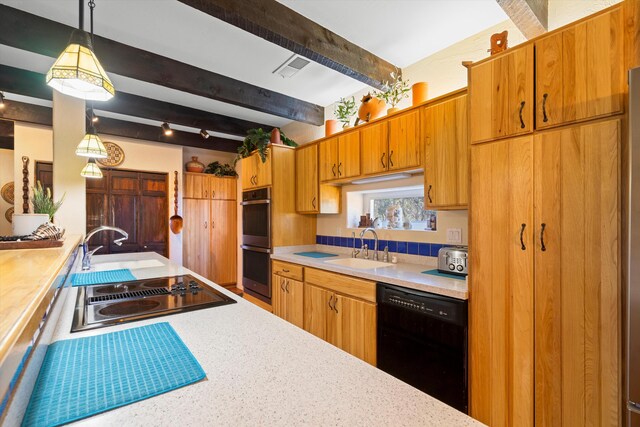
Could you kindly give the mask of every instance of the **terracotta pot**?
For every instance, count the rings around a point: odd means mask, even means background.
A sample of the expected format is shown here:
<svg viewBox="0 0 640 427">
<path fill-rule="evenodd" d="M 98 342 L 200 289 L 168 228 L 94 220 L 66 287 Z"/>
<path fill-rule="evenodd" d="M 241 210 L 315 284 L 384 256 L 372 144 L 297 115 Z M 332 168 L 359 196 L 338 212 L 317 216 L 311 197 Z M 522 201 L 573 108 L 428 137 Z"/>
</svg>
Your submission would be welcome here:
<svg viewBox="0 0 640 427">
<path fill-rule="evenodd" d="M 358 120 L 366 122 L 377 118 L 381 116 L 384 112 L 386 105 L 384 101 L 374 97 L 370 94 L 368 94 L 363 97 L 361 101 L 361 105 L 358 111 Z"/>
<path fill-rule="evenodd" d="M 278 128 L 273 128 L 272 132 L 271 130 L 270 142 L 273 144 L 282 144 L 281 138 L 280 136 L 280 132 Z"/>
<path fill-rule="evenodd" d="M 198 157 L 196 156 L 192 156 L 192 160 L 185 165 L 187 173 L 188 172 L 202 173 L 205 169 L 205 165 L 202 163 L 198 161 Z"/>
<path fill-rule="evenodd" d="M 394 107 L 393 108 L 389 108 L 387 111 L 387 115 L 390 115 L 400 110 L 400 108 Z"/>
<path fill-rule="evenodd" d="M 334 119 L 329 119 L 331 120 L 326 120 L 325 125 L 325 136 L 329 136 L 334 134 L 340 131 L 339 123 L 338 121 Z"/>
<path fill-rule="evenodd" d="M 412 85 L 412 105 L 415 106 L 424 102 L 427 101 L 428 93 L 428 83 L 424 82 L 419 82 Z"/>
</svg>

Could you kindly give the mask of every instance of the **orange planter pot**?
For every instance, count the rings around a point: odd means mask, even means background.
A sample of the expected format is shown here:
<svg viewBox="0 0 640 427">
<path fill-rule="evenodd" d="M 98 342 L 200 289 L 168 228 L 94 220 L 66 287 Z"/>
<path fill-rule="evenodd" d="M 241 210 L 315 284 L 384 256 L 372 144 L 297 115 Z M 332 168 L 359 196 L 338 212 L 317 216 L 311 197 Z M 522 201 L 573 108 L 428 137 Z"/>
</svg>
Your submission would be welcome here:
<svg viewBox="0 0 640 427">
<path fill-rule="evenodd" d="M 330 120 L 326 120 L 325 125 L 325 136 L 329 136 L 334 134 L 340 131 L 339 121 L 332 119 Z"/>
<path fill-rule="evenodd" d="M 414 106 L 422 103 L 427 101 L 428 95 L 428 84 L 425 82 L 417 82 L 412 87 L 412 105 Z"/>
<path fill-rule="evenodd" d="M 400 109 L 396 107 L 392 107 L 392 108 L 387 109 L 387 115 L 390 115 L 395 113 L 400 110 Z"/>
</svg>

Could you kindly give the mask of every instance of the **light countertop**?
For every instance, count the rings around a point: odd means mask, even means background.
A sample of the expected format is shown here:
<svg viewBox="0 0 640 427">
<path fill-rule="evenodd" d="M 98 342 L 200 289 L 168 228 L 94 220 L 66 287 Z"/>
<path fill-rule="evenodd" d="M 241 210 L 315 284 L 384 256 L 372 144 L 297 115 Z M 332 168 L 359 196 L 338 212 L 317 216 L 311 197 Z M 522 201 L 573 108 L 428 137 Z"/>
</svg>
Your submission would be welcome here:
<svg viewBox="0 0 640 427">
<path fill-rule="evenodd" d="M 285 321 L 261 309 L 188 270 L 154 253 L 97 256 L 93 258 L 94 265 L 113 261 L 160 260 L 165 266 L 131 270 L 137 279 L 190 273 L 238 301 L 232 304 L 78 333 L 69 334 L 78 288 L 66 288 L 66 301 L 54 335 L 54 340 L 85 337 L 161 322 L 169 322 L 201 364 L 207 375 L 207 380 L 79 421 L 83 425 L 180 425 L 189 426 L 212 425 L 385 425 L 482 426 L 479 422 Z"/>
<path fill-rule="evenodd" d="M 357 277 L 374 281 L 387 283 L 418 290 L 465 300 L 468 299 L 468 288 L 466 280 L 423 274 L 423 271 L 432 270 L 437 267 L 421 264 L 399 263 L 387 267 L 363 270 L 329 263 L 325 262 L 328 261 L 351 257 L 338 250 L 315 249 L 309 246 L 301 246 L 297 247 L 288 247 L 271 255 L 271 259 L 278 260 Z M 337 254 L 338 256 L 326 258 L 314 258 L 295 254 L 295 252 L 316 251 Z"/>
</svg>

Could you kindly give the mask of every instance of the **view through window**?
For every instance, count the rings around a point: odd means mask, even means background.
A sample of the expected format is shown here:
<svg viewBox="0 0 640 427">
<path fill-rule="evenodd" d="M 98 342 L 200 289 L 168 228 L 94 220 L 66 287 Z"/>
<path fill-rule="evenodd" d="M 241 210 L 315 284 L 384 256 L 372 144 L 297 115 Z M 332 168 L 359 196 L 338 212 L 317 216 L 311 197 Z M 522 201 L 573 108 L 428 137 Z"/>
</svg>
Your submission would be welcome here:
<svg viewBox="0 0 640 427">
<path fill-rule="evenodd" d="M 435 231 L 437 226 L 437 216 L 436 211 L 429 210 L 425 210 L 424 202 L 423 187 L 417 187 L 419 188 L 397 189 L 393 191 L 385 190 L 368 192 L 363 194 L 363 213 L 369 213 L 372 219 L 379 218 L 376 227 L 387 229 L 424 230 L 431 231 Z"/>
</svg>

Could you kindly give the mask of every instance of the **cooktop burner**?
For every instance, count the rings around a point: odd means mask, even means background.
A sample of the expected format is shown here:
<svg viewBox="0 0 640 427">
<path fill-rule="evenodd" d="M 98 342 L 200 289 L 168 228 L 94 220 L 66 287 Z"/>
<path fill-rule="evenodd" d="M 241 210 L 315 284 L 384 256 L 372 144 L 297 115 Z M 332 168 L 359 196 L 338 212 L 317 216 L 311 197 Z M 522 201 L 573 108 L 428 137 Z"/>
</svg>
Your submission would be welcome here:
<svg viewBox="0 0 640 427">
<path fill-rule="evenodd" d="M 100 284 L 83 287 L 79 289 L 71 332 L 93 329 L 128 322 L 165 315 L 235 303 L 236 301 L 209 286 L 203 282 L 190 275 L 167 277 L 131 281 L 112 284 Z"/>
</svg>

